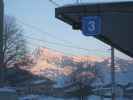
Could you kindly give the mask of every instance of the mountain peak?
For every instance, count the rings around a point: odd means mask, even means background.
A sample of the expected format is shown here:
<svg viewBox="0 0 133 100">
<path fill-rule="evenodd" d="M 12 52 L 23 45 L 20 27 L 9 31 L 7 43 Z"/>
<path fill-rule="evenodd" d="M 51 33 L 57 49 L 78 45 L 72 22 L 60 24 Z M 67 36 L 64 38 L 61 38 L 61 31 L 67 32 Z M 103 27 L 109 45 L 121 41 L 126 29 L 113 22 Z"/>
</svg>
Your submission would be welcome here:
<svg viewBox="0 0 133 100">
<path fill-rule="evenodd" d="M 73 64 L 78 64 L 82 62 L 87 62 L 92 63 L 105 61 L 103 60 L 106 58 L 94 56 L 66 56 L 66 55 L 62 53 L 48 48 L 43 48 L 41 47 L 36 49 L 35 50 L 33 53 L 37 63 L 32 67 L 30 71 L 35 74 L 37 75 L 44 74 L 49 77 L 49 75 L 53 77 L 55 77 L 62 74 L 63 75 L 67 75 L 71 74 L 74 69 L 76 65 Z"/>
<path fill-rule="evenodd" d="M 41 48 L 35 49 L 34 54 L 36 58 L 43 59 L 52 59 L 50 60 L 54 59 L 58 59 L 59 61 L 63 59 L 64 58 L 70 59 L 74 61 L 75 62 L 82 62 L 86 61 L 91 62 L 101 62 L 105 60 L 106 59 L 108 59 L 106 57 L 92 56 L 87 56 L 89 55 L 85 56 L 80 55 L 74 56 L 68 56 L 58 51 L 50 49 L 45 47 L 46 48 L 39 47 Z"/>
</svg>

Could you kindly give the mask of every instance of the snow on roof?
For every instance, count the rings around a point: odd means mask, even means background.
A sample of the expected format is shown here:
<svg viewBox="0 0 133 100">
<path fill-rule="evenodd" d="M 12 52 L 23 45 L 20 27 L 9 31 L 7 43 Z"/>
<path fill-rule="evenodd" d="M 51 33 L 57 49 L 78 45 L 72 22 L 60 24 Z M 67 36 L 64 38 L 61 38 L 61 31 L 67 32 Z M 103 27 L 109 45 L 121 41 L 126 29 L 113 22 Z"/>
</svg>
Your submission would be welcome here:
<svg viewBox="0 0 133 100">
<path fill-rule="evenodd" d="M 34 84 L 39 84 L 47 82 L 47 80 L 37 80 L 32 83 Z"/>
<path fill-rule="evenodd" d="M 20 100 L 30 100 L 39 98 L 39 96 L 37 95 L 26 95 L 28 96 L 20 97 Z"/>
<path fill-rule="evenodd" d="M 0 92 L 16 92 L 16 90 L 11 87 L 2 87 L 4 88 L 0 88 Z"/>
</svg>

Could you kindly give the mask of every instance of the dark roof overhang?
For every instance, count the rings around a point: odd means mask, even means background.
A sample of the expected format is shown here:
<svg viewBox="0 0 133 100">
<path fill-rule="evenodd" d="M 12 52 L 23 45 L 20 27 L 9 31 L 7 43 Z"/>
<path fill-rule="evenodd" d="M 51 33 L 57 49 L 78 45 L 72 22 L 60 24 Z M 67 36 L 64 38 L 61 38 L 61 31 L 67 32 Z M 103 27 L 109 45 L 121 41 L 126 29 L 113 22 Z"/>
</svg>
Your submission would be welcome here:
<svg viewBox="0 0 133 100">
<path fill-rule="evenodd" d="M 81 22 L 81 18 L 85 16 L 101 16 L 102 20 L 102 34 L 95 36 L 98 39 L 110 45 L 115 47 L 115 48 L 132 57 L 133 57 L 133 27 L 132 29 L 133 23 L 133 2 L 114 2 L 110 3 L 94 3 L 90 4 L 66 5 L 55 9 L 55 17 L 67 23 L 73 27 L 74 28 L 72 29 L 81 30 L 82 23 Z"/>
</svg>

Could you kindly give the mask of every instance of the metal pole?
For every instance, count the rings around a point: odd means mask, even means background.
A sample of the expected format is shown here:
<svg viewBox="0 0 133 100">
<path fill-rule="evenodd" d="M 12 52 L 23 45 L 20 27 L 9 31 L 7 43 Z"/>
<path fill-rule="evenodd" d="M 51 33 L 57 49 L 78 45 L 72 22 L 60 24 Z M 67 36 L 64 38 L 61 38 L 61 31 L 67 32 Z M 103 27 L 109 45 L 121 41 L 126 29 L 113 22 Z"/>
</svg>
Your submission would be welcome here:
<svg viewBox="0 0 133 100">
<path fill-rule="evenodd" d="M 2 0 L 0 0 L 0 81 L 2 84 L 3 86 L 4 80 L 4 73 L 3 75 L 4 71 L 4 65 L 3 67 L 4 63 L 4 59 L 3 46 L 3 30 L 4 24 L 3 26 L 4 22 L 3 24 L 4 16 L 4 1 Z"/>
<path fill-rule="evenodd" d="M 111 47 L 111 74 L 112 88 L 112 100 L 115 100 L 115 69 L 114 56 L 114 47 Z"/>
<path fill-rule="evenodd" d="M 80 2 L 80 0 L 76 0 L 76 3 L 79 4 Z"/>
</svg>

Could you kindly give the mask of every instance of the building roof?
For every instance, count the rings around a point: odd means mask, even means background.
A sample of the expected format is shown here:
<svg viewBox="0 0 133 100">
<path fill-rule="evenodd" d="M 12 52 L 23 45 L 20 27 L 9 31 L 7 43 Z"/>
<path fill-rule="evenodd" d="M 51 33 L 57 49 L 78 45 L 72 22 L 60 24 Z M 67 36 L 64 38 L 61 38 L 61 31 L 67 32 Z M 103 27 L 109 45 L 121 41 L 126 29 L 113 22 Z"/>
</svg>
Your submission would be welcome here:
<svg viewBox="0 0 133 100">
<path fill-rule="evenodd" d="M 133 45 L 130 43 L 133 43 L 133 27 L 132 29 L 133 23 L 133 2 L 111 2 L 109 3 L 101 3 L 83 4 L 79 4 L 67 5 L 59 7 L 55 9 L 55 14 L 56 18 L 57 18 L 72 26 L 74 30 L 82 30 L 82 20 L 81 22 L 82 17 L 89 16 L 100 16 L 102 20 L 102 24 L 101 25 L 102 29 L 101 30 L 101 34 L 94 37 L 114 47 L 124 53 L 132 57 L 133 57 Z"/>
</svg>

